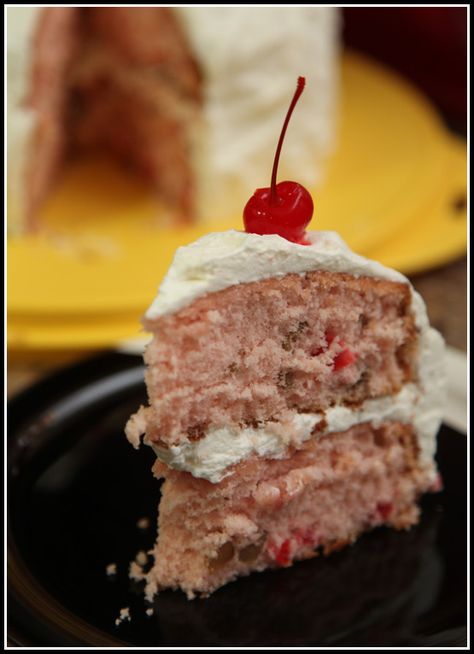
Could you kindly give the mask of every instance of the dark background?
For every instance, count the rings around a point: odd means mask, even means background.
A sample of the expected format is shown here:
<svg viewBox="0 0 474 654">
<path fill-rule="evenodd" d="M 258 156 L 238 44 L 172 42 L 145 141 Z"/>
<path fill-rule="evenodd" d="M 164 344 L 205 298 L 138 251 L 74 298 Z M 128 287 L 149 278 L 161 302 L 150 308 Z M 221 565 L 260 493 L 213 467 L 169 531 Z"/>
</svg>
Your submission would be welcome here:
<svg viewBox="0 0 474 654">
<path fill-rule="evenodd" d="M 371 8 L 349 7 L 343 9 L 343 32 L 345 44 L 380 61 L 401 73 L 426 94 L 438 108 L 451 128 L 461 134 L 466 134 L 467 105 L 467 7 L 403 7 Z"/>
</svg>

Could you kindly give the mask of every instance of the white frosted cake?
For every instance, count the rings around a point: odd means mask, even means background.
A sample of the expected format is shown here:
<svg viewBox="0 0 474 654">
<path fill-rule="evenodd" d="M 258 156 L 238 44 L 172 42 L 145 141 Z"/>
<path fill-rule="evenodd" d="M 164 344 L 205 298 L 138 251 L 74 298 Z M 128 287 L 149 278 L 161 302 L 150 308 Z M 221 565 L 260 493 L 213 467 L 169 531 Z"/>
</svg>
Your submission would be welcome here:
<svg viewBox="0 0 474 654">
<path fill-rule="evenodd" d="M 424 303 L 404 275 L 353 253 L 335 232 L 309 232 L 303 245 L 275 235 L 230 231 L 210 234 L 178 250 L 169 271 L 144 318 L 144 327 L 154 335 L 145 355 L 149 406 L 140 408 L 127 425 L 127 436 L 136 448 L 142 439 L 156 452 L 155 476 L 164 478 L 154 566 L 148 575 L 148 598 L 162 588 L 182 588 L 190 597 L 210 592 L 241 575 L 271 567 L 285 567 L 297 560 L 336 550 L 355 541 L 363 532 L 383 524 L 404 530 L 419 522 L 418 499 L 422 493 L 441 488 L 434 458 L 443 402 L 443 338 L 429 325 Z"/>
<path fill-rule="evenodd" d="M 236 214 L 256 181 L 265 180 L 290 90 L 297 75 L 304 75 L 310 83 L 299 107 L 300 119 L 287 146 L 280 173 L 289 178 L 298 170 L 299 178 L 310 185 L 317 181 L 323 159 L 332 141 L 338 80 L 338 9 L 326 7 L 16 7 L 7 8 L 8 100 L 8 176 L 9 222 L 13 231 L 21 232 L 34 227 L 37 211 L 48 194 L 67 155 L 86 150 L 107 150 L 146 179 L 180 218 L 188 220 L 205 215 L 208 219 Z"/>
</svg>

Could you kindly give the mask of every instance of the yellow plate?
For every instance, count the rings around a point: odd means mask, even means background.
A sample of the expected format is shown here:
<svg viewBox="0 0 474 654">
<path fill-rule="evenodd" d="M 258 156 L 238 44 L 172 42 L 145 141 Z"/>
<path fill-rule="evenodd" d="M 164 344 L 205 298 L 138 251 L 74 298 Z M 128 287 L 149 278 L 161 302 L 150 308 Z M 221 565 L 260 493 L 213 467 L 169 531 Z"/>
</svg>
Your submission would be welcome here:
<svg viewBox="0 0 474 654">
<path fill-rule="evenodd" d="M 420 213 L 413 215 L 411 219 L 388 239 L 379 244 L 365 255 L 410 275 L 448 262 L 463 254 L 466 248 L 467 234 L 466 161 L 466 142 L 452 137 L 447 160 L 449 175 L 445 184 L 441 183 L 438 189 L 434 189 L 429 201 Z"/>
<path fill-rule="evenodd" d="M 71 165 L 41 216 L 44 229 L 40 235 L 8 239 L 8 277 L 9 345 L 17 349 L 85 348 L 109 346 L 138 334 L 138 319 L 153 297 L 177 247 L 209 231 L 243 227 L 239 215 L 218 223 L 178 229 L 167 227 L 155 217 L 161 213 L 152 194 L 113 165 L 96 159 Z M 455 209 L 466 192 L 466 146 L 449 136 L 430 104 L 408 84 L 384 68 L 351 53 L 343 60 L 341 117 L 337 151 L 330 160 L 324 185 L 314 192 L 316 211 L 311 228 L 337 230 L 356 251 L 408 272 L 444 262 L 464 251 L 466 246 L 466 208 Z"/>
</svg>

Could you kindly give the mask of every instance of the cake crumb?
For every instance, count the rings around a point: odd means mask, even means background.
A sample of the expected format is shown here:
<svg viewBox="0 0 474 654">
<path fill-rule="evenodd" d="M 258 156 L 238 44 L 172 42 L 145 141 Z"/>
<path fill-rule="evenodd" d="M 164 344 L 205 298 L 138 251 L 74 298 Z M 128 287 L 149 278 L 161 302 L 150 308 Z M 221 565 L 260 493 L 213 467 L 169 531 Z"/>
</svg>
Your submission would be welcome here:
<svg viewBox="0 0 474 654">
<path fill-rule="evenodd" d="M 146 575 L 143 569 L 148 561 L 148 556 L 142 549 L 136 553 L 135 560 L 130 562 L 129 569 L 129 578 L 136 581 L 140 581 L 144 579 Z"/>
<path fill-rule="evenodd" d="M 146 610 L 146 614 L 149 616 L 153 615 L 154 612 L 153 608 L 147 608 Z"/>
<path fill-rule="evenodd" d="M 147 517 L 142 517 L 136 523 L 138 528 L 144 530 L 148 529 L 150 526 L 150 519 Z"/>
<path fill-rule="evenodd" d="M 147 584 L 145 588 L 145 599 L 148 603 L 152 604 L 154 600 L 155 595 L 157 595 L 159 590 L 156 581 L 152 580 L 147 582 Z"/>
<path fill-rule="evenodd" d="M 106 566 L 106 572 L 107 576 L 111 576 L 116 575 L 117 571 L 117 567 L 116 563 L 111 563 Z"/>
<path fill-rule="evenodd" d="M 148 558 L 147 554 L 143 551 L 141 549 L 136 555 L 135 560 L 139 565 L 143 567 L 148 562 Z"/>
<path fill-rule="evenodd" d="M 130 564 L 129 569 L 129 578 L 136 581 L 140 581 L 144 579 L 146 575 L 145 574 L 142 568 L 136 561 L 132 561 Z"/>
<path fill-rule="evenodd" d="M 115 621 L 115 625 L 118 626 L 124 621 L 126 620 L 130 622 L 131 620 L 130 612 L 129 607 L 125 607 L 121 609 L 120 608 L 120 613 L 118 618 Z"/>
</svg>

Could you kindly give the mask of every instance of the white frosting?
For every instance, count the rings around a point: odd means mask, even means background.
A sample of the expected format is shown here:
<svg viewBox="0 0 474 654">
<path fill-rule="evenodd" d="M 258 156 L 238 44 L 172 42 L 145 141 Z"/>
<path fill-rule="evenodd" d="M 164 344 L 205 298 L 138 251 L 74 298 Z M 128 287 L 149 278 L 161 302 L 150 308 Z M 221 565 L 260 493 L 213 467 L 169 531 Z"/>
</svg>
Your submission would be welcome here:
<svg viewBox="0 0 474 654">
<path fill-rule="evenodd" d="M 21 222 L 25 209 L 24 201 L 25 189 L 25 173 L 28 160 L 29 144 L 35 129 L 36 121 L 35 112 L 24 105 L 29 88 L 32 61 L 31 54 L 32 41 L 41 7 L 7 7 L 7 28 L 6 32 L 7 42 L 7 132 L 8 179 L 8 214 L 9 226 L 14 232 Z"/>
<path fill-rule="evenodd" d="M 339 407 L 329 409 L 323 414 L 298 414 L 288 423 L 268 423 L 263 427 L 241 429 L 225 427 L 211 430 L 199 441 L 186 443 L 166 449 L 150 443 L 158 457 L 171 467 L 217 482 L 227 475 L 230 466 L 254 454 L 270 457 L 281 457 L 291 440 L 296 445 L 310 438 L 314 426 L 324 417 L 328 425 L 319 434 L 346 430 L 357 423 L 393 420 L 413 424 L 420 449 L 420 461 L 429 466 L 436 448 L 435 438 L 441 419 L 444 396 L 444 342 L 440 334 L 429 326 L 424 301 L 402 274 L 352 252 L 336 232 L 312 232 L 308 235 L 312 245 L 303 246 L 292 243 L 276 235 L 260 236 L 231 230 L 223 233 L 212 233 L 185 247 L 179 249 L 154 301 L 146 314 L 147 319 L 153 319 L 177 311 L 199 297 L 238 284 L 293 273 L 303 273 L 313 270 L 322 270 L 374 277 L 405 283 L 409 286 L 412 297 L 412 309 L 419 332 L 418 383 L 406 385 L 398 395 L 367 401 L 358 409 Z"/>
<path fill-rule="evenodd" d="M 291 273 L 305 273 L 309 271 L 320 270 L 380 278 L 409 284 L 408 279 L 398 272 L 352 252 L 336 232 L 324 231 L 309 232 L 310 246 L 302 246 L 291 242 L 277 235 L 259 235 L 231 230 L 225 232 L 211 233 L 184 247 L 178 248 L 171 266 L 160 287 L 157 296 L 145 314 L 147 319 L 154 319 L 177 311 L 203 295 L 221 290 L 236 284 L 256 281 L 273 277 L 279 277 Z M 412 288 L 415 319 L 419 328 L 425 328 L 427 324 L 426 310 L 422 300 Z"/>
<path fill-rule="evenodd" d="M 267 185 L 277 141 L 285 115 L 299 76 L 306 76 L 307 84 L 288 129 L 280 164 L 279 180 L 297 178 L 301 184 L 314 185 L 320 174 L 321 160 L 332 143 L 339 76 L 339 9 L 328 7 L 241 7 L 213 7 L 176 8 L 198 59 L 204 81 L 203 131 L 195 167 L 200 179 L 200 214 L 206 219 L 232 216 L 241 211 L 243 204 L 256 187 Z"/>
</svg>

